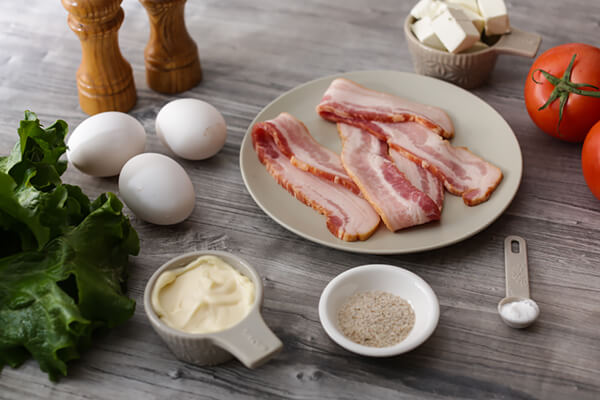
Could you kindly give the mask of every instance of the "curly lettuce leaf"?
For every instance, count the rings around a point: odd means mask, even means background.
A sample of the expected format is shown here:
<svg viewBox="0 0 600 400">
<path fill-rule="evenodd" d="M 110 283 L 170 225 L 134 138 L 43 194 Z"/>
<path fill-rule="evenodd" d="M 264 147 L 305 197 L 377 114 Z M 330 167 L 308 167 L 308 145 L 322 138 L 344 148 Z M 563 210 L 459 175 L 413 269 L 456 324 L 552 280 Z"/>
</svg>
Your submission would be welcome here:
<svg viewBox="0 0 600 400">
<path fill-rule="evenodd" d="M 21 121 L 18 129 L 19 139 L 9 156 L 0 158 L 0 172 L 10 174 L 18 182 L 22 181 L 23 172 L 29 170 L 35 171 L 32 183 L 36 188 L 42 190 L 62 183 L 60 177 L 67 168 L 67 162 L 59 159 L 67 148 L 64 142 L 68 129 L 66 122 L 62 120 L 58 120 L 49 127 L 44 129 L 35 113 L 26 110 L 25 119 Z"/>
<path fill-rule="evenodd" d="M 0 356 L 0 367 L 6 364 L 17 367 L 24 359 L 23 347 L 39 362 L 41 368 L 54 380 L 60 375 L 66 375 L 66 362 L 79 356 L 80 350 L 89 344 L 94 330 L 102 327 L 111 328 L 126 321 L 134 312 L 135 302 L 124 295 L 122 288 L 125 281 L 129 255 L 136 255 L 139 251 L 139 241 L 135 231 L 121 212 L 122 205 L 113 193 L 108 193 L 99 197 L 93 204 L 94 210 L 76 227 L 68 233 L 53 240 L 43 250 L 24 252 L 0 259 Z"/>
<path fill-rule="evenodd" d="M 6 365 L 17 367 L 32 355 L 53 381 L 67 373 L 67 361 L 76 358 L 91 343 L 93 332 L 100 328 L 111 328 L 126 321 L 133 313 L 136 302 L 126 297 L 123 290 L 127 274 L 128 256 L 139 253 L 139 238 L 122 212 L 122 204 L 113 193 L 102 194 L 92 204 L 78 186 L 62 184 L 60 177 L 67 165 L 59 159 L 66 149 L 64 143 L 67 127 L 61 120 L 44 130 L 34 113 L 27 112 L 18 130 L 20 139 L 9 156 L 0 158 L 0 258 L 0 304 L 0 370 Z"/>
<path fill-rule="evenodd" d="M 56 379 L 59 373 L 66 374 L 66 359 L 77 357 L 78 353 L 76 349 L 79 338 L 87 333 L 91 322 L 81 314 L 73 298 L 60 288 L 58 283 L 67 279 L 69 271 L 61 260 L 67 256 L 61 246 L 53 246 L 46 250 L 20 253 L 0 260 L 0 321 L 2 331 L 0 337 L 0 366 L 7 364 L 16 368 L 31 355 L 37 360 L 42 370 L 48 372 L 51 379 Z"/>
<path fill-rule="evenodd" d="M 59 159 L 66 150 L 64 139 L 67 133 L 67 124 L 63 121 L 57 121 L 49 127 L 44 129 L 34 113 L 27 111 L 18 129 L 19 141 L 14 147 L 10 155 L 0 158 L 0 240 L 0 256 L 5 256 L 21 251 L 40 249 L 51 239 L 63 233 L 64 229 L 70 225 L 80 222 L 89 210 L 89 201 L 79 188 L 61 184 L 60 177 L 66 168 L 66 162 Z"/>
</svg>

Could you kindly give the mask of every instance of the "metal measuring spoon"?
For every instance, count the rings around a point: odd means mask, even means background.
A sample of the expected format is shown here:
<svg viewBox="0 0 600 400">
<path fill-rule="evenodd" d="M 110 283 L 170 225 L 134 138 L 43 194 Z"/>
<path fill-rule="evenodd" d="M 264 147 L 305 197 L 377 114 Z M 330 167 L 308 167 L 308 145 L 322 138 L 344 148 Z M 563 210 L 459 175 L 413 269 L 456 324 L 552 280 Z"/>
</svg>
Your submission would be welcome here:
<svg viewBox="0 0 600 400">
<path fill-rule="evenodd" d="M 503 321 L 509 326 L 515 328 L 524 328 L 530 325 L 538 318 L 540 311 L 538 305 L 530 297 L 528 277 L 527 250 L 525 241 L 522 237 L 512 235 L 507 237 L 504 242 L 505 256 L 506 296 L 498 304 L 498 311 Z M 518 251 L 513 251 L 513 242 L 517 242 Z"/>
</svg>

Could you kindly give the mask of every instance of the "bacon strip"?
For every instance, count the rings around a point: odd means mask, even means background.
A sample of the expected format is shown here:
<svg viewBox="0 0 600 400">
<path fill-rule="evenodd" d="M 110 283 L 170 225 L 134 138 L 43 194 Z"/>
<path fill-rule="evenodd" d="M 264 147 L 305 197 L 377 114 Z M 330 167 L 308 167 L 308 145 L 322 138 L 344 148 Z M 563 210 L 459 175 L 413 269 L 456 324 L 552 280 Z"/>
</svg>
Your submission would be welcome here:
<svg viewBox="0 0 600 400">
<path fill-rule="evenodd" d="M 288 113 L 282 113 L 274 119 L 256 124 L 253 129 L 262 129 L 272 136 L 275 142 L 283 154 L 288 157 L 293 165 L 303 170 L 332 181 L 341 184 L 355 193 L 360 195 L 360 190 L 348 175 L 346 171 L 343 167 L 338 154 L 326 148 L 318 143 L 309 132 L 305 125 L 300 121 Z"/>
<path fill-rule="evenodd" d="M 422 125 L 414 122 L 394 123 L 386 123 L 355 120 L 347 120 L 346 123 L 360 127 L 382 140 L 387 142 L 390 147 L 398 151 L 405 157 L 425 168 L 442 180 L 446 189 L 455 195 L 462 196 L 464 203 L 470 206 L 476 205 L 486 201 L 499 184 L 503 177 L 501 170 L 477 156 L 464 147 L 454 147 L 449 142 Z"/>
<path fill-rule="evenodd" d="M 332 81 L 316 110 L 321 117 L 332 122 L 339 122 L 345 119 L 353 119 L 386 122 L 391 123 L 397 122 L 414 121 L 422 124 L 445 138 L 452 138 L 454 134 L 454 127 L 449 117 L 444 110 L 436 107 L 409 101 L 393 95 L 368 89 L 348 79 L 339 78 Z"/>
<path fill-rule="evenodd" d="M 370 237 L 379 225 L 379 217 L 368 202 L 343 186 L 324 179 L 295 167 L 281 151 L 267 131 L 255 125 L 252 132 L 253 145 L 259 159 L 276 181 L 298 200 L 314 209 L 327 217 L 326 224 L 330 232 L 337 237 L 346 241 L 365 240 Z"/>
<path fill-rule="evenodd" d="M 364 196 L 378 213 L 389 230 L 394 231 L 440 219 L 440 210 L 438 206 L 431 198 L 411 184 L 404 174 L 400 172 L 393 162 L 389 158 L 387 144 L 359 128 L 344 124 L 338 124 L 338 131 L 343 143 L 341 158 L 342 162 L 348 173 L 361 190 Z"/>
<path fill-rule="evenodd" d="M 441 180 L 427 169 L 423 168 L 418 164 L 410 160 L 404 156 L 397 150 L 393 148 L 389 148 L 389 153 L 390 159 L 394 162 L 396 166 L 416 188 L 423 192 L 435 202 L 441 212 L 443 207 L 444 195 L 444 186 Z"/>
</svg>

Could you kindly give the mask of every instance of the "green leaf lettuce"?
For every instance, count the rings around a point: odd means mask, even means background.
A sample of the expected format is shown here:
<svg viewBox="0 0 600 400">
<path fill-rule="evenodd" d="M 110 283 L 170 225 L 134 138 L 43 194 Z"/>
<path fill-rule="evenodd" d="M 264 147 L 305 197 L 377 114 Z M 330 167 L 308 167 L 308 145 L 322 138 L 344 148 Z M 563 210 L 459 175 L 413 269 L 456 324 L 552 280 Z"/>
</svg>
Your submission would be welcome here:
<svg viewBox="0 0 600 400">
<path fill-rule="evenodd" d="M 59 159 L 66 149 L 64 141 L 68 127 L 64 121 L 58 121 L 44 130 L 34 113 L 26 112 L 18 131 L 20 140 L 9 155 L 0 159 L 0 369 L 5 365 L 17 367 L 32 355 L 53 381 L 67 373 L 66 361 L 79 357 L 80 352 L 91 343 L 93 332 L 99 328 L 111 328 L 126 321 L 134 312 L 135 302 L 124 295 L 123 290 L 127 274 L 128 256 L 139 253 L 139 240 L 127 217 L 122 214 L 122 204 L 113 193 L 102 194 L 92 203 L 78 186 L 62 184 L 60 178 L 67 164 Z"/>
</svg>

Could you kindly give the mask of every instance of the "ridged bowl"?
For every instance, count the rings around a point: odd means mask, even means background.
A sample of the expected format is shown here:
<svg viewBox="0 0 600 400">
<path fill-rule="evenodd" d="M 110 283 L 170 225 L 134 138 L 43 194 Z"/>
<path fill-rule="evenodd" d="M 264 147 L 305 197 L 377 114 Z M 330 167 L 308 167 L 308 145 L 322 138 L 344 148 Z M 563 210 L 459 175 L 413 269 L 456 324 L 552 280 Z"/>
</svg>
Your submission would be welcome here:
<svg viewBox="0 0 600 400">
<path fill-rule="evenodd" d="M 405 19 L 404 32 L 415 70 L 418 74 L 425 75 L 445 80 L 467 89 L 479 87 L 487 81 L 492 72 L 499 54 L 509 54 L 532 58 L 536 55 L 541 42 L 541 37 L 534 33 L 529 33 L 512 27 L 510 33 L 503 35 L 493 44 L 488 48 L 477 52 L 453 54 L 435 49 L 422 44 L 415 36 L 410 28 L 415 19 L 411 14 Z"/>
<path fill-rule="evenodd" d="M 263 298 L 263 287 L 262 282 L 257 272 L 249 263 L 237 256 L 227 252 L 206 250 L 187 253 L 172 259 L 161 266 L 152 276 L 147 283 L 144 295 L 144 306 L 146 314 L 153 328 L 177 358 L 186 362 L 201 366 L 220 364 L 235 357 L 249 368 L 256 368 L 278 353 L 282 347 L 282 343 L 266 325 L 261 315 L 261 310 Z M 193 334 L 177 330 L 164 323 L 154 310 L 151 303 L 152 292 L 157 279 L 164 271 L 182 267 L 199 257 L 205 255 L 218 256 L 252 281 L 255 288 L 255 301 L 247 316 L 237 324 L 223 331 L 203 334 Z"/>
</svg>

